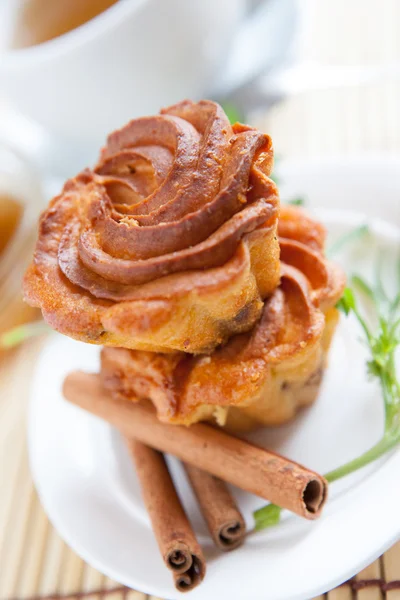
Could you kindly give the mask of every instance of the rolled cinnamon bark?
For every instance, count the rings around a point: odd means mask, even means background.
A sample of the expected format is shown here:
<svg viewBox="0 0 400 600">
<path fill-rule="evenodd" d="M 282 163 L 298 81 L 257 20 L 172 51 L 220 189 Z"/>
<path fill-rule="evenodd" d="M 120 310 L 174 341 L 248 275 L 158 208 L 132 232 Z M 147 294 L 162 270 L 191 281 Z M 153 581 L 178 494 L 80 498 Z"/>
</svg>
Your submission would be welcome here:
<svg viewBox="0 0 400 600">
<path fill-rule="evenodd" d="M 226 551 L 232 550 L 236 548 L 243 542 L 246 532 L 246 528 L 244 519 L 225 483 L 221 480 L 206 472 L 191 465 L 183 463 L 192 487 L 197 499 L 211 535 L 215 543 L 221 550 Z"/>
<path fill-rule="evenodd" d="M 207 425 L 199 423 L 188 427 L 166 424 L 159 421 L 154 411 L 149 406 L 113 398 L 103 389 L 98 375 L 91 375 L 80 372 L 74 372 L 67 376 L 63 389 L 65 397 L 74 404 L 109 422 L 125 435 L 136 439 L 160 451 L 170 453 L 185 462 L 193 465 L 243 489 L 291 511 L 307 519 L 319 518 L 327 497 L 327 482 L 322 476 L 282 456 L 229 435 L 222 431 Z"/>
<path fill-rule="evenodd" d="M 126 438 L 126 443 L 133 460 L 140 483 L 143 498 L 161 554 L 166 565 L 173 573 L 176 588 L 182 592 L 191 590 L 201 582 L 205 574 L 205 560 L 203 554 L 177 494 L 166 464 L 162 454 L 138 441 Z"/>
</svg>

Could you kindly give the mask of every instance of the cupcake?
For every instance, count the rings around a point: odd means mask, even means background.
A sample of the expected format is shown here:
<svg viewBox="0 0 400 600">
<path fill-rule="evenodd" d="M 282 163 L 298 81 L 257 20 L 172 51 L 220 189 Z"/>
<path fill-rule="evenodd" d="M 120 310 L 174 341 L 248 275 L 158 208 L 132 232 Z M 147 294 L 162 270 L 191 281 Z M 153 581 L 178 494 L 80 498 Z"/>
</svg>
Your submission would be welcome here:
<svg viewBox="0 0 400 600">
<path fill-rule="evenodd" d="M 57 331 L 89 343 L 162 353 L 186 352 L 192 354 L 209 353 L 235 335 L 251 330 L 260 318 L 265 301 L 276 289 L 280 276 L 277 228 L 279 201 L 276 185 L 269 177 L 273 163 L 273 151 L 270 136 L 239 123 L 231 126 L 221 106 L 209 101 L 193 102 L 185 101 L 164 110 L 157 116 L 136 119 L 110 135 L 93 170 L 87 169 L 66 183 L 61 194 L 52 200 L 40 220 L 39 235 L 33 262 L 25 275 L 24 290 L 28 303 L 41 308 L 45 320 Z"/>
<path fill-rule="evenodd" d="M 317 396 L 326 366 L 329 347 L 339 317 L 335 305 L 342 294 L 345 283 L 344 275 L 336 265 L 327 261 L 324 256 L 324 228 L 298 208 L 282 207 L 278 230 L 281 253 L 281 275 L 280 284 L 269 298 L 264 301 L 261 317 L 251 331 L 233 336 L 225 345 L 204 356 L 195 356 L 184 353 L 165 355 L 121 349 L 106 348 L 102 350 L 101 375 L 103 384 L 114 396 L 132 401 L 148 398 L 155 406 L 159 419 L 166 422 L 188 425 L 201 420 L 210 420 L 233 431 L 247 430 L 264 425 L 279 425 L 293 418 L 299 408 L 313 402 Z"/>
<path fill-rule="evenodd" d="M 28 302 L 41 308 L 45 320 L 55 329 L 74 338 L 103 346 L 100 377 L 104 387 L 115 397 L 132 402 L 152 402 L 161 421 L 186 425 L 205 420 L 236 431 L 263 425 L 278 425 L 294 417 L 299 408 L 316 400 L 338 316 L 335 306 L 346 284 L 342 271 L 324 257 L 325 229 L 298 207 L 279 207 L 278 189 L 270 177 L 274 154 L 269 136 L 243 124 L 230 124 L 221 106 L 209 101 L 185 101 L 164 110 L 158 116 L 136 119 L 109 136 L 96 166 L 67 181 L 61 194 L 53 199 L 41 219 L 34 259 L 25 276 L 24 289 Z"/>
</svg>

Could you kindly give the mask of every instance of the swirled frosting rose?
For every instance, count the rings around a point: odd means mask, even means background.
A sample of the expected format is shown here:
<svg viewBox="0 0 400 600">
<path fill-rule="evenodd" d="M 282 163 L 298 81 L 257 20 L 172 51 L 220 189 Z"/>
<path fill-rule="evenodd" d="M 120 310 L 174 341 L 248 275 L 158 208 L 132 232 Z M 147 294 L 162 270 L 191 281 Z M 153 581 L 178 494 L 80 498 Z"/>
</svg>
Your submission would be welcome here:
<svg viewBox="0 0 400 600">
<path fill-rule="evenodd" d="M 133 401 L 151 399 L 161 421 L 188 425 L 199 420 L 213 420 L 234 430 L 246 430 L 258 425 L 277 425 L 291 419 L 300 407 L 312 402 L 317 396 L 326 363 L 328 351 L 338 316 L 335 306 L 343 291 L 346 279 L 340 268 L 324 258 L 324 228 L 298 208 L 282 207 L 279 229 L 279 238 L 281 249 L 281 284 L 265 302 L 260 320 L 250 332 L 234 336 L 222 348 L 218 348 L 208 356 L 190 356 L 186 354 L 165 355 L 114 348 L 103 349 L 101 375 L 104 386 L 115 396 Z"/>
<path fill-rule="evenodd" d="M 276 232 L 279 199 L 276 186 L 269 176 L 274 158 L 270 137 L 245 125 L 231 125 L 221 107 L 210 101 L 193 102 L 185 101 L 162 111 L 160 115 L 136 119 L 110 135 L 95 168 L 83 172 L 66 183 L 60 196 L 53 199 L 41 219 L 34 261 L 26 274 L 24 286 L 27 301 L 42 308 L 44 317 L 52 327 L 70 336 L 93 343 L 164 352 L 182 350 L 193 353 L 210 351 L 233 334 L 249 330 L 260 316 L 264 299 L 270 295 L 279 283 L 279 248 Z"/>
</svg>

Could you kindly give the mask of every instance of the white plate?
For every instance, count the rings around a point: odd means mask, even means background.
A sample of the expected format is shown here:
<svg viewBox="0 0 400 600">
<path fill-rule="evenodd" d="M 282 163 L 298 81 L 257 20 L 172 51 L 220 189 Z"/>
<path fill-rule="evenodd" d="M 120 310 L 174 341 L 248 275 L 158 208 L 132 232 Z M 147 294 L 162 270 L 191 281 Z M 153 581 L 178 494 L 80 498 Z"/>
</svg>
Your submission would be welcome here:
<svg viewBox="0 0 400 600">
<path fill-rule="evenodd" d="M 182 597 L 173 587 L 171 577 L 161 560 L 129 458 L 117 434 L 105 423 L 66 403 L 60 393 L 63 377 L 72 369 L 97 370 L 99 349 L 54 335 L 40 357 L 34 382 L 29 419 L 29 447 L 32 472 L 41 500 L 52 522 L 69 545 L 89 563 L 117 581 L 144 592 L 172 600 Z M 174 477 L 188 513 L 206 553 L 208 568 L 203 585 L 187 595 L 194 600 L 219 600 L 225 596 L 233 600 L 305 600 L 328 590 L 350 577 L 377 557 L 400 537 L 400 477 L 400 452 L 396 452 L 349 478 L 331 485 L 330 499 L 322 519 L 311 524 L 286 512 L 281 524 L 275 528 L 250 536 L 244 545 L 233 553 L 221 554 L 215 551 L 179 464 L 170 459 Z M 302 412 L 293 424 L 253 434 L 253 438 L 320 472 L 325 472 L 365 451 L 380 437 L 383 425 L 382 405 L 377 387 L 368 381 L 365 374 L 365 352 L 358 341 L 359 329 L 352 319 L 341 322 L 333 346 L 329 368 L 320 397 L 314 406 Z M 375 216 L 378 211 L 392 222 L 399 219 L 400 162 L 372 161 L 337 162 L 312 164 L 287 164 L 280 166 L 285 178 L 285 194 L 304 193 L 310 205 L 328 205 L 332 208 L 319 213 L 335 236 L 368 219 L 360 210 Z M 396 226 L 374 220 L 374 235 L 361 251 L 351 250 L 342 258 L 356 270 L 367 270 L 377 247 L 387 250 L 388 261 L 397 254 L 400 246 L 400 232 Z M 250 526 L 252 510 L 262 505 L 264 501 L 238 490 L 233 490 Z"/>
</svg>

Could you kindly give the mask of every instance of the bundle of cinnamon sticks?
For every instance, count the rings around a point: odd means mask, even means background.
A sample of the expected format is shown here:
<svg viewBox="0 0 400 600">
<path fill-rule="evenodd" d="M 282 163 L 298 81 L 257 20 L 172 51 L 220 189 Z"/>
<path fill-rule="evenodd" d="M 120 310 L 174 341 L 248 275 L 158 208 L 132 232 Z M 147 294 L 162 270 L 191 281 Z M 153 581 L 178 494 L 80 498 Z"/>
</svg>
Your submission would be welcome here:
<svg viewBox="0 0 400 600">
<path fill-rule="evenodd" d="M 236 549 L 244 540 L 246 533 L 245 521 L 225 482 L 231 483 L 308 519 L 319 518 L 327 497 L 327 482 L 322 476 L 286 458 L 232 436 L 209 425 L 201 423 L 186 427 L 161 423 L 149 405 L 114 399 L 103 388 L 98 376 L 77 372 L 68 375 L 64 383 L 64 396 L 72 403 L 107 421 L 119 430 L 124 437 L 140 482 L 143 497 L 164 562 L 172 572 L 176 588 L 181 591 L 190 591 L 204 579 L 206 567 L 204 555 L 180 501 L 162 453 L 170 453 L 182 461 L 213 540 L 219 549 L 224 551 Z"/>
</svg>

